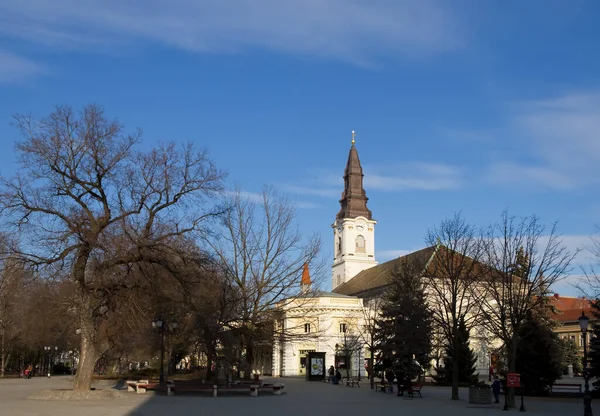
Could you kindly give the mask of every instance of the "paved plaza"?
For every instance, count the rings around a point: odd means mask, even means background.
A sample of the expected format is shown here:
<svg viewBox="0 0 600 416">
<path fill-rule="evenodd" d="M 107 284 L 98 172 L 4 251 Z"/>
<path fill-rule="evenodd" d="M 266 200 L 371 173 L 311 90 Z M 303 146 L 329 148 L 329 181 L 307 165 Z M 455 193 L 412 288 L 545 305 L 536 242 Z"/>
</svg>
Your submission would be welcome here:
<svg viewBox="0 0 600 416">
<path fill-rule="evenodd" d="M 104 400 L 70 401 L 51 401 L 26 399 L 31 395 L 46 389 L 68 389 L 71 385 L 71 377 L 56 377 L 49 379 L 39 377 L 28 380 L 10 379 L 0 380 L 0 416 L 58 415 L 63 416 L 136 416 L 183 415 L 206 416 L 247 415 L 313 416 L 324 415 L 372 415 L 399 414 L 425 416 L 431 415 L 456 416 L 504 415 L 500 405 L 484 406 L 472 406 L 467 403 L 467 389 L 461 389 L 461 401 L 452 401 L 448 399 L 450 392 L 449 388 L 424 386 L 423 398 L 409 399 L 370 390 L 367 384 L 357 388 L 306 381 L 298 378 L 283 378 L 276 381 L 285 383 L 285 393 L 279 397 L 266 393 L 258 397 L 246 395 L 225 395 L 215 398 L 204 395 L 185 395 L 173 397 L 152 394 L 140 395 L 122 390 L 123 397 Z M 556 415 L 571 416 L 583 414 L 582 400 L 570 399 L 525 398 L 527 414 L 538 415 Z M 112 388 L 108 382 L 101 382 L 97 388 Z M 509 413 L 518 413 L 518 409 L 512 409 Z"/>
</svg>

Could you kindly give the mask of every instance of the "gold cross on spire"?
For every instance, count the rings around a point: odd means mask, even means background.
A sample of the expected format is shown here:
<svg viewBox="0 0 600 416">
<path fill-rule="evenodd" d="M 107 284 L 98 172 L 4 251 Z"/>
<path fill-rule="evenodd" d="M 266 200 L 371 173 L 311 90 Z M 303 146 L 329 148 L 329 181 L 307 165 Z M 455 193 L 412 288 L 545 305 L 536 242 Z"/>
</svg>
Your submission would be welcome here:
<svg viewBox="0 0 600 416">
<path fill-rule="evenodd" d="M 354 130 L 352 130 L 352 146 L 356 145 L 355 144 L 355 137 L 356 135 Z"/>
</svg>

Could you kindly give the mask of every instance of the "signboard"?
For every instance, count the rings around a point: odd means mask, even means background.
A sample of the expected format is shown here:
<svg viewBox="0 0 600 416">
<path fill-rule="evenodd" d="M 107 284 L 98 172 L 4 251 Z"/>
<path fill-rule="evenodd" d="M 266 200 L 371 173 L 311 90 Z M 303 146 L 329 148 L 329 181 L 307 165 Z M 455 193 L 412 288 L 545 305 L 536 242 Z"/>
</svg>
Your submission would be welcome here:
<svg viewBox="0 0 600 416">
<path fill-rule="evenodd" d="M 309 381 L 323 381 L 326 377 L 325 354 L 324 352 L 309 352 L 307 355 L 307 361 L 308 365 L 306 369 L 306 379 Z"/>
<path fill-rule="evenodd" d="M 514 373 L 508 373 L 507 376 L 506 381 L 507 387 L 520 387 L 520 374 Z"/>
</svg>

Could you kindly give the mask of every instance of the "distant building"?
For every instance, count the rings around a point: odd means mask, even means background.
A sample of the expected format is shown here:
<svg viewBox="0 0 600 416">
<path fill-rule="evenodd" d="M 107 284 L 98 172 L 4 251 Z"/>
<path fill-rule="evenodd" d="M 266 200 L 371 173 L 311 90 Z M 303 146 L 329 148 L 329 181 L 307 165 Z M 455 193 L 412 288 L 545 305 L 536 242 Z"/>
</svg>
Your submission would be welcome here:
<svg viewBox="0 0 600 416">
<path fill-rule="evenodd" d="M 279 302 L 277 306 L 277 319 L 273 349 L 273 376 L 302 376 L 306 375 L 307 356 L 309 352 L 326 352 L 325 364 L 328 369 L 331 364 L 340 368 L 344 376 L 347 367 L 351 376 L 357 377 L 361 365 L 360 359 L 362 345 L 357 330 L 362 326 L 363 312 L 362 298 L 317 290 L 312 290 L 308 266 L 305 265 L 301 283 L 302 293 L 297 297 Z M 346 363 L 345 347 L 350 347 L 353 351 Z"/>
<path fill-rule="evenodd" d="M 578 319 L 583 313 L 590 319 L 589 323 L 588 342 L 591 338 L 591 328 L 596 321 L 596 319 L 592 312 L 591 304 L 589 300 L 584 298 L 568 297 L 561 296 L 556 292 L 551 299 L 554 310 L 553 319 L 559 324 L 553 331 L 562 339 L 570 339 L 583 351 L 583 336 Z"/>
</svg>

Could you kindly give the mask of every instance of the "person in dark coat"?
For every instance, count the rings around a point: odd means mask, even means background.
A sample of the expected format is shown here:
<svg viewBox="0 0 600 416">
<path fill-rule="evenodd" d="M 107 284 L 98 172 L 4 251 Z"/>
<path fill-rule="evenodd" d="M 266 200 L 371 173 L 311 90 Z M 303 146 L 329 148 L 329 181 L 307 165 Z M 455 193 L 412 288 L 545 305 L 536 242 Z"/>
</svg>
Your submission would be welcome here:
<svg viewBox="0 0 600 416">
<path fill-rule="evenodd" d="M 494 376 L 494 380 L 492 384 L 492 391 L 495 399 L 495 403 L 499 403 L 499 398 L 502 386 L 498 376 Z"/>
<path fill-rule="evenodd" d="M 390 393 L 393 393 L 393 383 L 395 376 L 394 372 L 392 369 L 388 369 L 387 371 L 386 369 L 385 376 L 387 381 L 389 385 L 389 389 Z"/>
</svg>

